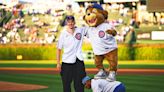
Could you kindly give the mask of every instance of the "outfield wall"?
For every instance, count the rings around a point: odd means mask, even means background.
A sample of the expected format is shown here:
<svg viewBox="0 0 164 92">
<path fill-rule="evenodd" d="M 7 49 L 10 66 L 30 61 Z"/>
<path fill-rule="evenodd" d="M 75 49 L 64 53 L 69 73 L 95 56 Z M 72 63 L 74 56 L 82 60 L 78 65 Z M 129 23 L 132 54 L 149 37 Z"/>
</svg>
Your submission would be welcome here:
<svg viewBox="0 0 164 92">
<path fill-rule="evenodd" d="M 18 60 L 16 59 L 25 60 L 55 60 L 56 58 L 56 44 L 46 44 L 48 45 L 40 44 L 1 44 L 0 47 L 0 60 Z M 139 44 L 131 45 L 123 44 L 119 44 L 118 47 L 118 59 L 121 60 L 164 60 L 164 44 Z M 83 45 L 83 50 L 85 59 L 93 59 L 94 57 L 91 46 L 86 44 Z"/>
</svg>

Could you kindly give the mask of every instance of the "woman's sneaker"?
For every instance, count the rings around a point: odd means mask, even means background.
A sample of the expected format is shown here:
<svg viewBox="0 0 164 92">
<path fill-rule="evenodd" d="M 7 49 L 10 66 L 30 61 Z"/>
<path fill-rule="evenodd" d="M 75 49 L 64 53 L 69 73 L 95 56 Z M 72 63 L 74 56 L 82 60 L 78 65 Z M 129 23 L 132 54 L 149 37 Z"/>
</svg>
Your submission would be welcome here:
<svg viewBox="0 0 164 92">
<path fill-rule="evenodd" d="M 93 77 L 96 79 L 104 79 L 108 76 L 107 72 L 103 69 L 100 69 L 98 73 Z"/>
<path fill-rule="evenodd" d="M 114 71 L 110 71 L 110 72 L 107 78 L 105 79 L 111 82 L 114 81 L 116 81 L 116 72 Z"/>
</svg>

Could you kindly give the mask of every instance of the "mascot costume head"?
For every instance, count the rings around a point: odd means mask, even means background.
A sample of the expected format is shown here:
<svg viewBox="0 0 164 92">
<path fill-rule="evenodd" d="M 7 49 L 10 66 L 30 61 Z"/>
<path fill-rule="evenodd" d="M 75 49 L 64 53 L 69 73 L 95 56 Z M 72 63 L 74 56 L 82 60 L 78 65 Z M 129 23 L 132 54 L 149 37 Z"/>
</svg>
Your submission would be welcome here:
<svg viewBox="0 0 164 92">
<path fill-rule="evenodd" d="M 105 22 L 105 21 L 108 17 L 108 12 L 103 9 L 100 5 L 95 3 L 96 4 L 94 4 L 90 6 L 86 9 L 86 16 L 85 14 L 84 19 L 89 26 L 91 27 L 95 27 L 99 25 L 104 22 Z"/>
<path fill-rule="evenodd" d="M 83 18 L 87 24 L 91 27 L 96 27 L 101 24 L 105 22 L 108 18 L 108 12 L 101 7 L 102 6 L 96 3 L 92 4 L 94 5 L 87 6 L 89 7 L 86 9 L 86 14 Z M 107 30 L 106 32 L 114 36 L 116 35 L 116 31 L 114 30 L 115 31 Z"/>
</svg>

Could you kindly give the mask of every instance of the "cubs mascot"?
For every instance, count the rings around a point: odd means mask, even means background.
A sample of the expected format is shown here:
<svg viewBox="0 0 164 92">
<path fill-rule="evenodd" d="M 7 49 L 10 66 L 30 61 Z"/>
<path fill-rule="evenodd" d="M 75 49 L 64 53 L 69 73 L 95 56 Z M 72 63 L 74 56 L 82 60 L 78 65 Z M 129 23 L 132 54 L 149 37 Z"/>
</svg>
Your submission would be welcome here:
<svg viewBox="0 0 164 92">
<path fill-rule="evenodd" d="M 109 81 L 114 81 L 116 80 L 117 64 L 117 57 L 118 59 L 117 52 L 117 43 L 114 37 L 117 34 L 114 28 L 106 21 L 108 17 L 108 12 L 104 10 L 101 6 L 101 5 L 95 3 L 92 5 L 88 6 L 87 10 L 86 8 L 86 13 L 84 17 L 83 17 L 85 21 L 88 25 L 86 35 L 89 39 L 91 43 L 93 50 L 93 51 L 95 55 L 95 64 L 99 71 L 94 77 L 96 79 L 101 78 L 105 78 Z M 106 59 L 108 61 L 109 65 L 109 72 L 106 72 L 103 65 L 103 60 Z"/>
</svg>

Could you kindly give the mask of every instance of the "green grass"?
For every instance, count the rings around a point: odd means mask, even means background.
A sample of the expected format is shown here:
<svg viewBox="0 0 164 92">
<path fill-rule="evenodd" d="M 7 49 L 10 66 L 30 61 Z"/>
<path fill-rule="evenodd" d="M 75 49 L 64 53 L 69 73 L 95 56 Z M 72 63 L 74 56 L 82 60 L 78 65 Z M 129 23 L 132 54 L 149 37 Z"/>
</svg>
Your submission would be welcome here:
<svg viewBox="0 0 164 92">
<path fill-rule="evenodd" d="M 62 92 L 61 80 L 59 80 L 59 75 L 55 75 L 39 74 L 1 74 L 0 79 L 2 81 L 18 82 L 19 83 L 35 84 L 37 84 L 47 86 L 50 88 L 46 89 L 34 91 L 25 91 L 28 92 L 54 92 L 56 89 L 56 92 Z"/>
<path fill-rule="evenodd" d="M 12 63 L 10 64 L 0 64 L 0 67 L 9 67 L 22 68 L 53 68 L 57 65 L 55 64 L 16 64 Z"/>
<path fill-rule="evenodd" d="M 62 82 L 59 74 L 22 74 L 10 73 L 6 73 L 0 72 L 0 81 L 4 81 L 21 83 L 30 84 L 36 84 L 45 86 L 49 86 L 48 87 L 47 89 L 36 90 L 28 91 L 18 91 L 21 92 L 62 92 Z M 163 92 L 164 87 L 163 89 L 164 83 L 163 85 L 164 79 L 164 75 L 140 75 L 138 74 L 134 75 L 118 75 L 116 79 L 124 83 L 126 87 L 127 91 L 125 92 Z M 54 61 L 32 61 L 27 60 L 23 61 L 1 61 L 0 63 L 0 67 L 17 67 L 15 68 L 23 67 L 30 68 L 34 67 L 47 68 L 52 68 L 56 67 L 56 63 L 55 65 Z M 163 61 L 157 61 L 159 62 L 153 61 L 133 61 L 135 62 L 129 61 L 122 61 L 120 62 L 119 63 L 119 69 L 124 68 L 142 68 L 147 69 L 151 68 L 156 69 L 164 69 L 164 66 Z M 92 61 L 91 63 L 85 64 L 86 66 L 86 68 L 95 68 L 95 66 Z M 85 89 L 85 92 L 92 92 L 91 90 Z M 94 76 L 93 74 L 89 74 L 89 76 L 93 77 Z M 105 67 L 109 67 L 108 66 L 105 62 Z M 74 92 L 73 90 L 72 92 Z"/>
<path fill-rule="evenodd" d="M 4 67 L 8 67 L 23 68 L 55 68 L 56 66 L 56 64 L 16 64 L 10 63 L 12 64 L 0 64 L 0 68 Z M 140 68 L 147 69 L 151 69 L 149 68 L 154 69 L 164 69 L 164 65 L 153 65 L 141 64 L 143 65 L 137 64 L 134 65 L 130 64 L 120 64 L 119 67 L 119 69 L 129 68 L 134 69 Z M 85 67 L 88 68 L 96 68 L 94 64 L 86 64 Z M 105 67 L 108 68 L 108 64 L 104 64 Z"/>
<path fill-rule="evenodd" d="M 7 60 L 8 61 L 2 60 L 4 61 L 0 61 L 0 68 L 4 67 L 8 67 L 23 68 L 55 68 L 56 66 L 56 60 L 11 60 L 13 61 Z M 157 60 L 151 61 L 147 61 L 141 60 L 139 61 L 118 61 L 118 67 L 121 68 L 134 68 L 134 69 L 139 68 L 143 68 L 150 69 L 148 68 L 160 69 L 164 69 L 164 63 L 163 59 L 162 61 L 155 61 Z M 86 60 L 85 63 L 85 67 L 88 68 L 95 68 L 94 60 Z M 106 60 L 104 63 L 105 68 L 106 67 L 107 68 L 109 66 Z"/>
<path fill-rule="evenodd" d="M 125 84 L 127 88 L 127 92 L 163 92 L 163 89 L 162 91 L 164 84 L 158 83 L 164 81 L 164 75 L 159 76 L 155 75 L 126 75 L 124 76 L 118 76 L 118 80 L 123 81 L 121 82 L 125 83 Z"/>
<path fill-rule="evenodd" d="M 136 69 L 140 68 L 145 69 L 164 69 L 164 65 L 118 65 L 119 70 L 120 69 L 124 69 L 128 68 L 132 69 Z M 86 65 L 86 68 L 96 68 L 95 65 Z M 104 67 L 107 68 L 110 66 L 106 64 L 105 63 Z"/>
<path fill-rule="evenodd" d="M 61 79 L 59 75 L 39 74 L 17 74 L 1 73 L 0 80 L 1 81 L 5 81 L 21 83 L 33 84 L 37 84 L 47 86 L 50 88 L 45 89 L 30 91 L 18 91 L 21 92 L 62 92 L 62 86 Z M 118 75 L 116 79 L 124 83 L 126 87 L 127 91 L 125 92 L 163 92 L 164 87 L 163 89 L 164 83 L 163 85 L 164 79 L 164 75 Z M 85 92 L 93 92 L 90 90 L 85 90 Z M 92 77 L 94 76 L 92 75 L 88 75 Z"/>
<path fill-rule="evenodd" d="M 137 40 L 137 43 L 148 44 L 164 44 L 164 40 Z"/>
</svg>

